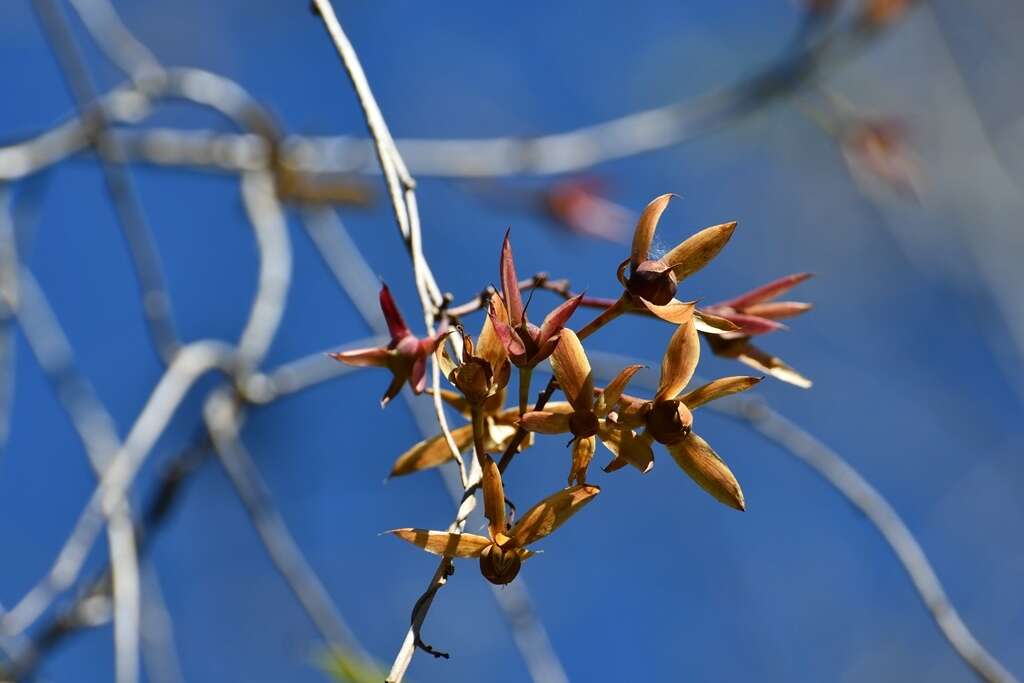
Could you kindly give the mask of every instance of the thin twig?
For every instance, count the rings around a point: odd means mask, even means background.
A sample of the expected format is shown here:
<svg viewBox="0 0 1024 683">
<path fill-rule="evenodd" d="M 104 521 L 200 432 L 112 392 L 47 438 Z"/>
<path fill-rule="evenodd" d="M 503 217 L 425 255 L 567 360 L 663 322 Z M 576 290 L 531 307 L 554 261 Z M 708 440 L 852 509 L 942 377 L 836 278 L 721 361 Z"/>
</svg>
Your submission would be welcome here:
<svg viewBox="0 0 1024 683">
<path fill-rule="evenodd" d="M 329 0 L 313 0 L 313 5 L 322 20 L 337 51 L 364 113 L 368 130 L 373 138 L 379 164 L 384 175 L 398 227 L 412 259 L 415 283 L 420 296 L 425 323 L 429 334 L 434 334 L 436 315 L 444 300 L 423 254 L 418 207 L 415 192 L 415 183 L 395 145 L 366 77 L 354 48 L 345 34 Z M 450 561 L 446 558 L 441 561 L 429 588 L 414 610 L 412 624 L 387 680 L 394 683 L 402 680 L 417 646 L 436 655 L 430 647 L 425 645 L 419 635 L 423 620 L 437 590 L 444 584 L 451 570 Z M 451 435 L 439 396 L 439 374 L 436 358 L 432 358 L 432 382 L 435 398 L 434 405 L 436 417 L 453 457 L 459 464 L 463 482 L 469 481 L 457 447 Z M 467 493 L 467 498 L 475 501 L 475 497 Z"/>
<path fill-rule="evenodd" d="M 110 61 L 138 82 L 154 72 L 159 72 L 162 68 L 152 51 L 134 36 L 123 22 L 109 0 L 69 0 L 71 5 L 82 20 L 90 34 Z"/>
<path fill-rule="evenodd" d="M 16 244 L 11 233 L 6 257 L 13 261 L 16 274 L 0 291 L 4 307 L 13 311 L 34 356 L 47 377 L 54 394 L 69 417 L 84 448 L 96 477 L 102 477 L 113 454 L 121 447 L 113 420 L 75 364 L 71 345 L 59 324 L 40 287 L 27 268 L 18 273 Z M 110 517 L 107 532 L 114 598 L 115 671 L 117 681 L 128 683 L 137 680 L 138 667 L 139 609 L 139 574 L 130 507 L 125 503 L 116 507 Z M 0 221 L 13 228 L 9 215 L 4 217 Z"/>
<path fill-rule="evenodd" d="M 13 318 L 13 308 L 6 302 L 17 299 L 17 280 L 19 267 L 16 256 L 17 241 L 10 203 L 11 199 L 10 194 L 6 187 L 0 185 L 0 464 L 2 464 L 9 436 L 11 411 L 13 406 L 15 359 L 15 347 L 12 322 Z"/>
<path fill-rule="evenodd" d="M 158 482 L 142 507 L 143 512 L 136 531 L 139 540 L 139 555 L 144 555 L 152 540 L 169 518 L 169 514 L 185 489 L 185 482 L 199 470 L 212 446 L 208 433 L 204 428 L 192 444 L 176 455 L 163 470 Z M 87 583 L 89 588 L 81 592 L 73 603 L 51 615 L 39 631 L 40 635 L 33 649 L 23 642 L 16 649 L 21 653 L 11 659 L 17 663 L 15 670 L 18 678 L 29 675 L 40 656 L 51 650 L 69 636 L 85 628 L 94 627 L 106 623 L 106 619 L 97 619 L 94 614 L 98 610 L 86 610 L 87 603 L 95 603 L 109 592 L 110 576 L 108 567 Z M 279 366 L 265 375 L 257 374 L 250 379 L 239 398 L 264 403 L 310 387 L 351 373 L 362 368 L 343 365 L 327 360 L 324 353 L 317 353 Z M 380 343 L 377 337 L 357 341 L 344 345 L 340 349 L 370 346 Z M 0 679 L 7 672 L 0 669 Z"/>
<path fill-rule="evenodd" d="M 173 625 L 155 569 L 148 563 L 143 565 L 142 615 L 141 620 L 141 640 L 144 669 L 149 683 L 185 683 L 175 643 Z"/>
<path fill-rule="evenodd" d="M 20 634 L 44 612 L 58 595 L 75 581 L 103 523 L 123 501 L 136 473 L 150 450 L 164 430 L 191 386 L 209 371 L 218 370 L 230 373 L 236 367 L 233 348 L 219 342 L 201 340 L 182 347 L 157 385 L 121 447 L 111 461 L 46 576 L 27 593 L 0 621 L 0 635 Z"/>
<path fill-rule="evenodd" d="M 158 354 L 166 363 L 172 358 L 179 344 L 171 313 L 170 304 L 157 250 L 140 201 L 129 174 L 121 161 L 125 156 L 116 137 L 108 134 L 111 126 L 103 107 L 99 106 L 97 93 L 61 10 L 54 0 L 34 0 L 34 6 L 47 35 L 68 87 L 84 120 L 93 146 L 98 154 L 106 187 L 130 250 L 142 293 L 142 310 Z"/>
</svg>

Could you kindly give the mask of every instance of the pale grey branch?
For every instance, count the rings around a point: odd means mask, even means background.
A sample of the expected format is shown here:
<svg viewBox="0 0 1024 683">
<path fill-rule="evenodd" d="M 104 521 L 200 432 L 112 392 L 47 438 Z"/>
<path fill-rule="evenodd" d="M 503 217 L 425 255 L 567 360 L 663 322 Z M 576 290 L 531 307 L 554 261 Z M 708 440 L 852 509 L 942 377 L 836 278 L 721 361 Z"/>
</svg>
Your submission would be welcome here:
<svg viewBox="0 0 1024 683">
<path fill-rule="evenodd" d="M 273 503 L 268 490 L 256 466 L 239 436 L 240 408 L 228 390 L 217 390 L 207 400 L 204 407 L 204 418 L 219 458 L 276 568 L 280 572 L 325 641 L 332 649 L 360 653 L 365 659 L 369 658 L 335 606 L 327 590 L 305 558 Z"/>
<path fill-rule="evenodd" d="M 783 452 L 798 459 L 808 466 L 838 493 L 861 511 L 881 535 L 907 574 L 930 615 L 951 647 L 979 678 L 989 683 L 1018 683 L 1017 679 L 974 637 L 951 602 L 921 545 L 891 504 L 840 455 L 806 431 L 782 416 L 757 395 L 740 394 L 709 403 L 708 408 L 741 420 L 764 437 L 781 447 Z M 588 351 L 596 374 L 611 379 L 625 364 L 640 363 L 650 368 L 658 365 L 615 354 Z M 634 377 L 633 385 L 654 392 L 657 388 L 657 377 L 651 370 L 643 370 Z M 703 381 L 695 377 L 692 384 L 698 385 Z"/>
</svg>

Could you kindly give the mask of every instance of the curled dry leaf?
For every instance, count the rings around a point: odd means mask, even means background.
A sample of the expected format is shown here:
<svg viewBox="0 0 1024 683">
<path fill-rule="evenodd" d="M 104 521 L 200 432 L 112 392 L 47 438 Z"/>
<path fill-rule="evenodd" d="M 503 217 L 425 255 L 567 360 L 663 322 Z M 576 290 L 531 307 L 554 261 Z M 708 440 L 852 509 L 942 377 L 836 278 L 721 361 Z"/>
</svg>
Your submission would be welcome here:
<svg viewBox="0 0 1024 683">
<path fill-rule="evenodd" d="M 603 469 L 607 472 L 612 472 L 628 464 L 645 474 L 651 471 L 654 465 L 654 456 L 652 448 L 653 439 L 647 434 L 636 435 L 632 430 L 609 427 L 601 432 L 601 442 L 616 456 L 610 464 Z"/>
<path fill-rule="evenodd" d="M 443 433 L 425 440 L 421 441 L 400 456 L 393 465 L 389 477 L 401 476 L 438 466 L 452 459 L 451 451 Z M 451 430 L 452 437 L 460 451 L 465 451 L 473 444 L 473 433 L 471 423 Z"/>
<path fill-rule="evenodd" d="M 597 405 L 597 411 L 606 416 L 618 402 L 623 392 L 634 375 L 640 370 L 647 367 L 641 364 L 635 364 L 626 367 L 609 383 L 599 395 Z"/>
<path fill-rule="evenodd" d="M 490 523 L 488 529 L 491 538 L 470 534 L 460 534 L 412 528 L 396 529 L 390 533 L 431 553 L 460 558 L 479 557 L 481 574 L 490 582 L 499 585 L 508 584 L 518 575 L 522 562 L 534 554 L 524 547 L 548 535 L 564 523 L 600 491 L 596 486 L 579 485 L 562 490 L 545 499 L 526 512 L 521 520 L 506 533 L 502 530 L 505 524 L 504 507 L 504 495 L 500 474 L 492 461 L 488 457 L 483 464 L 484 472 L 485 512 Z"/>
<path fill-rule="evenodd" d="M 692 410 L 709 402 L 725 396 L 743 392 L 760 382 L 763 378 L 744 376 L 733 376 L 718 379 L 704 385 L 682 396 L 681 400 Z"/>
<path fill-rule="evenodd" d="M 593 375 L 589 361 L 577 336 L 571 329 L 563 329 L 560 334 L 560 341 L 552 355 L 551 362 L 556 377 L 570 404 L 578 410 L 587 410 L 592 406 L 594 395 Z"/>
<path fill-rule="evenodd" d="M 731 308 L 738 311 L 743 311 L 754 305 L 763 303 L 782 295 L 801 283 L 812 277 L 811 273 L 803 272 L 789 275 L 782 277 L 729 300 L 721 302 L 715 306 Z"/>
<path fill-rule="evenodd" d="M 681 280 L 701 269 L 717 256 L 731 238 L 737 226 L 737 222 L 729 222 L 706 228 L 695 234 L 668 252 L 662 259 L 671 269 L 677 280 Z"/>
<path fill-rule="evenodd" d="M 484 508 L 484 514 L 489 523 L 489 533 L 492 539 L 498 539 L 500 534 L 504 534 L 507 530 L 505 508 L 505 498 L 503 482 L 500 471 L 490 456 L 485 454 L 482 459 L 482 485 Z"/>
<path fill-rule="evenodd" d="M 712 351 L 716 355 L 737 360 L 759 371 L 770 375 L 780 380 L 801 388 L 808 388 L 812 387 L 812 381 L 801 374 L 778 357 L 765 352 L 752 344 L 749 339 L 745 338 L 729 340 L 717 340 L 712 337 L 707 338 Z"/>
<path fill-rule="evenodd" d="M 630 264 L 634 269 L 649 258 L 649 253 L 655 231 L 662 215 L 667 207 L 671 199 L 677 195 L 669 193 L 657 197 L 648 204 L 640 215 L 635 229 L 631 247 Z"/>
<path fill-rule="evenodd" d="M 699 337 L 695 326 L 692 321 L 679 326 L 671 338 L 662 361 L 661 375 L 657 392 L 654 401 L 658 402 L 675 398 L 691 379 L 698 363 L 700 350 Z"/>
<path fill-rule="evenodd" d="M 638 298 L 641 305 L 648 311 L 664 321 L 679 325 L 687 323 L 693 318 L 695 309 L 695 302 L 683 302 L 673 299 L 664 305 L 657 305 L 643 298 Z"/>
<path fill-rule="evenodd" d="M 797 301 L 771 301 L 776 297 L 780 296 L 811 277 L 811 273 L 795 273 L 778 279 L 733 298 L 707 307 L 700 314 L 717 316 L 735 323 L 739 327 L 736 331 L 705 335 L 713 354 L 734 359 L 783 381 L 804 388 L 811 387 L 811 382 L 780 359 L 759 349 L 749 342 L 751 337 L 786 328 L 778 320 L 791 318 L 808 311 L 812 308 L 811 304 Z"/>
<path fill-rule="evenodd" d="M 585 484 L 587 472 L 596 450 L 596 436 L 590 436 L 581 438 L 577 437 L 573 443 L 573 453 L 571 469 L 568 479 L 569 484 Z"/>
<path fill-rule="evenodd" d="M 745 509 L 744 497 L 739 484 L 732 472 L 710 446 L 698 435 L 692 432 L 687 437 L 675 444 L 667 448 L 678 465 L 702 488 L 723 504 L 741 511 Z"/>
<path fill-rule="evenodd" d="M 698 310 L 694 310 L 693 315 L 695 325 L 698 331 L 709 334 L 719 334 L 737 331 L 740 329 L 738 325 L 726 318 L 712 314 L 706 311 Z"/>
<path fill-rule="evenodd" d="M 491 545 L 491 539 L 472 534 L 461 534 L 427 530 L 415 528 L 402 528 L 387 532 L 418 547 L 431 553 L 448 557 L 466 558 L 471 557 L 479 557 L 487 547 Z"/>
<path fill-rule="evenodd" d="M 560 413 L 544 410 L 542 411 L 531 411 L 524 414 L 519 423 L 522 428 L 530 432 L 545 434 L 556 434 L 567 433 L 570 428 L 569 414 L 565 413 Z"/>
<path fill-rule="evenodd" d="M 518 522 L 513 526 L 508 535 L 514 545 L 521 547 L 531 544 L 549 535 L 591 501 L 600 491 L 599 487 L 591 485 L 577 485 L 562 490 L 546 498 L 526 512 Z"/>
</svg>

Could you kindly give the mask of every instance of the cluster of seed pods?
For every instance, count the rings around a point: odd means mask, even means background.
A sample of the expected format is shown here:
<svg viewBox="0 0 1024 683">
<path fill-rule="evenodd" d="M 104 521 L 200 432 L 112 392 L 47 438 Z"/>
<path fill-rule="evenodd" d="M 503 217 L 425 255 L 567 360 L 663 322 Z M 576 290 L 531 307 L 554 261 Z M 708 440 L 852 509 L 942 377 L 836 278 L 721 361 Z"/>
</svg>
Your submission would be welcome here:
<svg viewBox="0 0 1024 683">
<path fill-rule="evenodd" d="M 729 376 L 686 390 L 699 362 L 702 336 L 713 353 L 736 360 L 791 384 L 807 388 L 811 383 L 783 361 L 753 345 L 753 338 L 786 328 L 780 321 L 808 311 L 809 303 L 775 300 L 810 276 L 804 273 L 787 276 L 720 303 L 699 308 L 696 301 L 676 298 L 683 280 L 713 260 L 735 233 L 736 223 L 724 223 L 701 230 L 656 259 L 650 253 L 655 230 L 673 195 L 661 195 L 647 205 L 636 224 L 630 254 L 616 269 L 622 290 L 618 298 L 588 301 L 583 295 L 569 296 L 537 325 L 529 321 L 507 233 L 498 260 L 501 289 L 481 299 L 486 312 L 481 331 L 474 339 L 456 318 L 435 335 L 421 339 L 411 333 L 385 285 L 379 298 L 392 340 L 387 346 L 331 354 L 338 362 L 387 368 L 393 376 L 382 401 L 383 406 L 407 384 L 416 395 L 425 391 L 425 367 L 431 354 L 453 390 L 442 389 L 439 397 L 469 421 L 450 432 L 457 450 L 473 449 L 479 469 L 488 536 L 413 528 L 396 529 L 390 533 L 428 552 L 452 558 L 478 558 L 482 575 L 493 584 L 506 584 L 516 577 L 523 562 L 534 554 L 527 547 L 550 534 L 597 496 L 601 489 L 589 481 L 589 468 L 600 442 L 612 455 L 603 471 L 612 473 L 629 465 L 645 474 L 654 467 L 654 444 L 662 445 L 686 474 L 713 498 L 734 509 L 746 509 L 742 488 L 726 463 L 694 429 L 694 410 L 713 400 L 749 389 L 762 380 L 763 376 Z M 597 385 L 583 342 L 592 333 L 630 314 L 652 316 L 674 327 L 662 358 L 659 385 L 651 398 L 625 393 L 640 365 L 625 367 L 603 387 Z M 534 434 L 566 434 L 572 447 L 566 486 L 540 501 L 511 523 L 501 474 L 514 455 L 535 444 Z M 396 460 L 390 475 L 401 476 L 439 466 L 455 459 L 446 437 L 440 434 L 415 445 Z M 549 361 L 554 378 L 533 406 L 528 399 L 534 368 Z M 569 322 L 582 306 L 602 308 L 593 321 L 574 329 Z M 505 407 L 506 391 L 514 367 L 518 375 L 518 407 Z M 562 391 L 565 401 L 549 401 L 555 390 Z"/>
</svg>

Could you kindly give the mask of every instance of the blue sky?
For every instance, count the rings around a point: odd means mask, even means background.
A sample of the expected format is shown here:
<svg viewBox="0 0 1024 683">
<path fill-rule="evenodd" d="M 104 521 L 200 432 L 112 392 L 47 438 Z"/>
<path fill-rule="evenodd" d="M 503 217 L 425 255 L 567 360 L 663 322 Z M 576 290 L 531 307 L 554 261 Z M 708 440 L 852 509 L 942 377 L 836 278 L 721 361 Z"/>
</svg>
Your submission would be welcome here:
<svg viewBox="0 0 1024 683">
<path fill-rule="evenodd" d="M 816 381 L 808 392 L 768 379 L 756 389 L 772 406 L 839 451 L 887 496 L 917 535 L 969 626 L 1013 671 L 1024 672 L 1021 507 L 1017 492 L 1023 484 L 1020 356 L 1009 331 L 1021 277 L 997 258 L 1019 246 L 1019 226 L 999 219 L 1020 203 L 1015 151 L 1000 161 L 1018 189 L 1007 201 L 977 186 L 989 162 L 971 143 L 985 124 L 996 141 L 1012 139 L 1012 107 L 993 75 L 1011 70 L 985 42 L 998 2 L 959 26 L 950 3 L 935 3 L 883 38 L 869 53 L 829 74 L 830 87 L 868 112 L 909 119 L 930 188 L 920 203 L 857 186 L 835 141 L 812 122 L 801 102 L 786 101 L 685 145 L 600 165 L 611 199 L 635 212 L 658 193 L 677 192 L 658 234 L 667 247 L 703 226 L 737 219 L 737 234 L 717 261 L 687 282 L 687 295 L 715 302 L 789 272 L 816 273 L 797 293 L 817 308 L 764 343 Z M 742 515 L 715 504 L 662 454 L 653 473 L 593 474 L 602 498 L 545 543 L 522 574 L 570 680 L 900 680 L 969 681 L 875 530 L 808 469 L 740 424 L 709 412 L 699 416 L 701 432 L 730 464 L 744 486 L 749 509 Z M 603 6 L 537 3 L 509 7 L 401 2 L 345 4 L 338 9 L 396 138 L 542 135 L 702 94 L 752 71 L 783 49 L 798 20 L 793 2 L 750 5 L 638 2 Z M 405 405 L 377 406 L 387 376 L 371 369 L 255 410 L 242 433 L 283 515 L 360 641 L 378 660 L 389 663 L 405 634 L 409 611 L 436 566 L 432 558 L 378 533 L 399 526 L 446 527 L 453 510 L 440 478 L 433 472 L 382 483 L 394 458 L 421 437 Z M 169 608 L 185 680 L 318 681 L 316 633 L 269 562 L 222 470 L 211 460 L 193 478 L 149 554 Z M 34 233 L 26 258 L 75 348 L 78 362 L 125 435 L 162 371 L 143 326 L 131 265 L 95 164 L 78 158 L 11 187 Z M 233 77 L 270 108 L 289 133 L 362 134 L 360 112 L 323 29 L 302 3 L 139 0 L 116 3 L 126 22 L 165 64 L 196 66 Z M 237 339 L 256 280 L 256 254 L 233 176 L 140 166 L 132 170 L 160 252 L 181 337 Z M 1 605 L 13 604 L 46 570 L 95 484 L 78 440 L 18 333 L 11 436 L 0 457 Z M 548 271 L 599 297 L 616 294 L 615 269 L 626 247 L 571 235 L 538 214 L 492 205 L 464 183 L 425 178 L 418 185 L 426 253 L 442 288 L 461 302 L 495 280 L 501 235 L 511 225 L 520 274 Z M 449 661 L 418 655 L 409 674 L 412 681 L 523 681 L 527 673 L 487 585 L 468 562 L 439 595 L 424 630 L 429 642 L 453 653 Z M 27 2 L 0 7 L 0 138 L 11 141 L 62 121 L 73 107 Z M 284 321 L 266 362 L 267 368 L 372 333 L 315 253 L 293 209 L 289 216 L 295 271 Z M 341 216 L 373 271 L 390 284 L 410 323 L 419 319 L 410 270 L 387 206 L 380 200 L 370 209 L 342 209 Z M 53 653 L 39 671 L 44 680 L 110 681 L 113 663 L 109 626 L 78 636 Z M 558 436 L 522 455 L 505 482 L 519 501 L 535 501 L 561 485 L 569 462 Z M 140 475 L 135 500 L 141 500 L 168 459 L 194 435 L 211 379 L 193 389 Z M 595 336 L 591 347 L 656 361 L 671 334 L 667 326 L 632 318 Z M 147 125 L 226 129 L 220 118 L 178 104 L 161 106 Z M 102 90 L 122 79 L 91 45 L 86 56 Z M 706 353 L 698 372 L 705 377 L 744 373 L 741 367 Z M 550 178 L 503 181 L 497 189 L 543 188 Z M 107 551 L 101 542 L 86 566 L 100 567 Z M 956 86 L 953 57 L 967 80 Z"/>
</svg>

